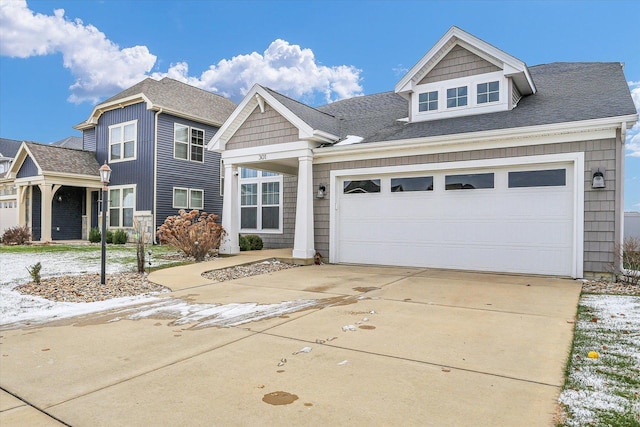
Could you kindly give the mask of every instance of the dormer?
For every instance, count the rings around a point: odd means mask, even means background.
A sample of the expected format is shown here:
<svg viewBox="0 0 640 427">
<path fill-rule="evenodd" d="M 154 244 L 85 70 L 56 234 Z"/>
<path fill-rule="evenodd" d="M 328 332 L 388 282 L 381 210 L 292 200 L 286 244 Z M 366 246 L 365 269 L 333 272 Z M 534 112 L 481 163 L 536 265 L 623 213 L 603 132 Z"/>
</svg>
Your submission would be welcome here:
<svg viewBox="0 0 640 427">
<path fill-rule="evenodd" d="M 417 122 L 510 110 L 516 107 L 521 97 L 535 93 L 536 89 L 525 63 L 466 32 L 453 26 L 433 47 L 396 85 L 395 92 L 409 101 L 409 122 Z"/>
</svg>

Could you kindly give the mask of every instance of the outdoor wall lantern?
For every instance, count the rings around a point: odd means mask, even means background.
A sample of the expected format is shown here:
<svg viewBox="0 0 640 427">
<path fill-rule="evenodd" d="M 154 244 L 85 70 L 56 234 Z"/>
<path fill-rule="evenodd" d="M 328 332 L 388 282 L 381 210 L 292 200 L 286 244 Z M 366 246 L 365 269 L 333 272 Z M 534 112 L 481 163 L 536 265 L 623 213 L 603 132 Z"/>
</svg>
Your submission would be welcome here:
<svg viewBox="0 0 640 427">
<path fill-rule="evenodd" d="M 326 186 L 324 184 L 320 184 L 319 187 L 317 194 L 317 198 L 322 199 L 325 197 L 326 190 Z"/>
<path fill-rule="evenodd" d="M 59 197 L 58 195 L 57 202 L 60 203 L 61 203 L 63 199 L 61 195 Z"/>
<path fill-rule="evenodd" d="M 605 181 L 603 172 L 601 172 L 599 168 L 593 173 L 592 184 L 592 188 L 596 189 L 605 188 Z"/>
<path fill-rule="evenodd" d="M 111 174 L 111 169 L 106 162 L 99 168 L 100 179 L 102 186 L 102 216 L 101 239 L 101 284 L 104 285 L 106 284 L 106 215 L 106 207 L 108 196 L 107 192 Z"/>
</svg>

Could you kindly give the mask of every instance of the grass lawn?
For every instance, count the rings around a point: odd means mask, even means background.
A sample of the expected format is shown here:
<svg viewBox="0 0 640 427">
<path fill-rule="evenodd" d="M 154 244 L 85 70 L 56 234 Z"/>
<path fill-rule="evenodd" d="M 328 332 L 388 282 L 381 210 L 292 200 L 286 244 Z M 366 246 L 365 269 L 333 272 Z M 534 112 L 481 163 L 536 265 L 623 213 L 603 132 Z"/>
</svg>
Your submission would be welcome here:
<svg viewBox="0 0 640 427">
<path fill-rule="evenodd" d="M 580 300 L 571 356 L 567 367 L 565 385 L 559 400 L 563 410 L 557 426 L 640 426 L 640 296 L 628 296 L 583 294 Z"/>
</svg>

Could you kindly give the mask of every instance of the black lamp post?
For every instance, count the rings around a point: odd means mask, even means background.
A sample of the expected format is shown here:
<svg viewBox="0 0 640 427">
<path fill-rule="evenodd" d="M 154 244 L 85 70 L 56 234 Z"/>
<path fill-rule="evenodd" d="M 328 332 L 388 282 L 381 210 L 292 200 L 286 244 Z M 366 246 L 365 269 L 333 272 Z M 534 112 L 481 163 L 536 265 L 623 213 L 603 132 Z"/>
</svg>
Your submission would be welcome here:
<svg viewBox="0 0 640 427">
<path fill-rule="evenodd" d="M 105 274 L 106 268 L 106 207 L 108 196 L 108 184 L 110 180 L 111 170 L 106 161 L 99 169 L 101 184 L 102 182 L 102 219 L 101 242 L 101 284 L 105 286 L 106 282 Z"/>
</svg>

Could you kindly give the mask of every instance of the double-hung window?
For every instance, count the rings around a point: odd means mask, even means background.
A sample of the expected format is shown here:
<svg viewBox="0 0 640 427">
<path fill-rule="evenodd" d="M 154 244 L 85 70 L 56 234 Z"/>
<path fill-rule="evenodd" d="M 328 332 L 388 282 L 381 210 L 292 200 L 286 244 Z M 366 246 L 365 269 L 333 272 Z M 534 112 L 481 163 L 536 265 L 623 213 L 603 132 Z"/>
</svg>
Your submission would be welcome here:
<svg viewBox="0 0 640 427">
<path fill-rule="evenodd" d="M 200 189 L 195 189 L 175 187 L 173 189 L 173 207 L 179 209 L 196 209 L 200 210 L 204 208 L 204 191 Z"/>
<path fill-rule="evenodd" d="M 115 125 L 109 126 L 109 162 L 115 162 L 136 159 L 137 121 L 132 121 Z"/>
<path fill-rule="evenodd" d="M 241 231 L 268 232 L 277 232 L 282 230 L 282 175 L 265 171 L 259 171 L 251 169 L 241 168 L 240 181 L 240 221 Z"/>
<path fill-rule="evenodd" d="M 113 228 L 129 228 L 133 227 L 133 221 L 135 206 L 135 187 L 121 187 L 119 188 L 111 188 L 109 192 L 109 226 Z"/>
<path fill-rule="evenodd" d="M 204 130 L 176 123 L 174 126 L 174 158 L 199 162 L 204 162 Z"/>
</svg>

